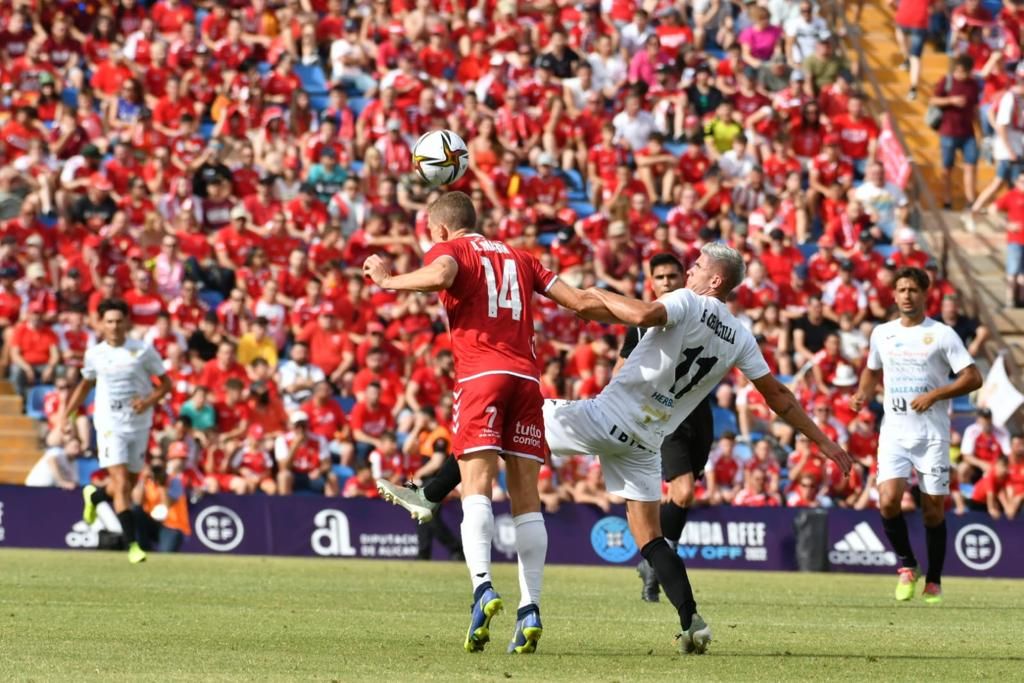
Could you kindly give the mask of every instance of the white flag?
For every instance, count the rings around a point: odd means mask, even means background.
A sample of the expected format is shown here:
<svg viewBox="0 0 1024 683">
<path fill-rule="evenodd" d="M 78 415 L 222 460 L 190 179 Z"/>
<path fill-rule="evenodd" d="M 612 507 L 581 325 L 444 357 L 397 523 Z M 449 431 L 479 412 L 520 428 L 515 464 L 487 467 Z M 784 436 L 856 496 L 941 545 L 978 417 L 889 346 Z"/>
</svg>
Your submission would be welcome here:
<svg viewBox="0 0 1024 683">
<path fill-rule="evenodd" d="M 1001 353 L 993 364 L 981 389 L 978 403 L 980 407 L 988 407 L 991 411 L 994 424 L 998 426 L 1004 426 L 1024 402 L 1024 394 L 1017 390 L 1008 377 L 1005 366 L 1003 354 Z"/>
</svg>

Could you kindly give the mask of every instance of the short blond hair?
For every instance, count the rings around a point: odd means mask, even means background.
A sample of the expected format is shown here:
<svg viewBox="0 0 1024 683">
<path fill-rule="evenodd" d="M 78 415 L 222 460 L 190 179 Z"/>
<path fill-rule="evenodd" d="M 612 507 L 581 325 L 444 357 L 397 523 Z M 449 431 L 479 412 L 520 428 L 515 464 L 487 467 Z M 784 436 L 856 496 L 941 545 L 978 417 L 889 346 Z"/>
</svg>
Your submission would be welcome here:
<svg viewBox="0 0 1024 683">
<path fill-rule="evenodd" d="M 466 230 L 474 232 L 478 231 L 478 219 L 476 209 L 471 199 L 466 193 L 459 191 L 444 193 L 428 207 L 428 214 L 430 222 L 442 224 L 450 231 Z"/>
</svg>

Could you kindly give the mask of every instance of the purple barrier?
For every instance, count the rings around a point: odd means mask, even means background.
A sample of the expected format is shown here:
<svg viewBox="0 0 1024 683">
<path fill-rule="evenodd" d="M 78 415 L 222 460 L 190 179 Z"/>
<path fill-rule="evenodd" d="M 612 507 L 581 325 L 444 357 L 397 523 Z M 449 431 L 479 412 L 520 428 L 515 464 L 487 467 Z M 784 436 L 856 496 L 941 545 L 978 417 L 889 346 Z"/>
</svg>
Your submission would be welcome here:
<svg viewBox="0 0 1024 683">
<path fill-rule="evenodd" d="M 279 497 L 218 495 L 205 497 L 191 509 L 193 532 L 182 547 L 185 552 L 375 558 L 414 558 L 417 554 L 416 527 L 403 510 L 378 500 L 344 500 L 305 496 Z M 797 510 L 772 508 L 702 508 L 693 512 L 680 540 L 679 551 L 690 567 L 795 571 L 793 523 Z M 81 521 L 80 493 L 0 485 L 0 547 L 89 548 L 97 546 L 99 524 L 90 527 Z M 565 505 L 558 513 L 545 516 L 549 537 L 548 561 L 553 564 L 633 565 L 639 560 L 639 551 L 627 527 L 622 507 L 607 515 L 592 506 Z M 946 574 L 1024 578 L 1024 548 L 1011 542 L 1021 534 L 1019 525 L 978 515 L 948 518 L 950 537 Z M 829 511 L 829 555 L 834 571 L 893 572 L 897 561 L 886 546 L 877 512 Z M 494 560 L 515 560 L 515 529 L 507 504 L 495 505 Z M 923 531 L 918 517 L 908 519 L 918 556 L 924 557 Z M 441 516 L 457 534 L 461 515 L 458 504 L 448 504 Z M 434 558 L 447 559 L 448 553 L 435 544 Z"/>
</svg>

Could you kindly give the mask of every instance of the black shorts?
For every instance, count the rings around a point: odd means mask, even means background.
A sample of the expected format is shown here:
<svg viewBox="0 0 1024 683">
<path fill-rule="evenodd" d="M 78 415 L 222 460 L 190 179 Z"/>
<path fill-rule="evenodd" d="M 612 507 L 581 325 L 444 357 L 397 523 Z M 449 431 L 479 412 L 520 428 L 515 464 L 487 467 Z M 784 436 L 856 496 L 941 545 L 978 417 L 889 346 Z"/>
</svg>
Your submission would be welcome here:
<svg viewBox="0 0 1024 683">
<path fill-rule="evenodd" d="M 661 450 L 663 478 L 666 482 L 684 474 L 693 473 L 696 479 L 701 476 L 707 463 L 714 438 L 714 425 L 709 396 L 704 399 L 673 433 L 664 439 Z"/>
</svg>

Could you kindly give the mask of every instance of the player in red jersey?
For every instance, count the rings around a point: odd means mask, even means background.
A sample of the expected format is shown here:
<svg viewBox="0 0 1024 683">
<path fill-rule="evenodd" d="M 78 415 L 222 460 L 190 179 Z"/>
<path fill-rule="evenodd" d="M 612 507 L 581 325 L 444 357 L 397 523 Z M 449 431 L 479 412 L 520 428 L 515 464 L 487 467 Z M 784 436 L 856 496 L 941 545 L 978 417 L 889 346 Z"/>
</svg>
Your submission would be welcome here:
<svg viewBox="0 0 1024 683">
<path fill-rule="evenodd" d="M 382 258 L 373 254 L 364 262 L 363 273 L 385 290 L 438 291 L 448 315 L 456 370 L 453 446 L 461 474 L 463 518 L 461 533 L 464 552 L 474 589 L 472 620 L 464 646 L 468 652 L 481 651 L 489 639 L 490 620 L 502 607 L 502 600 L 491 584 L 490 558 L 494 525 L 490 495 L 498 473 L 498 455 L 506 458 L 507 478 L 515 524 L 521 595 L 516 627 L 509 652 L 533 652 L 542 633 L 539 606 L 547 541 L 537 484 L 540 467 L 546 454 L 542 399 L 534 350 L 532 292 L 540 293 L 575 311 L 581 305 L 581 293 L 560 281 L 533 256 L 477 234 L 477 213 L 468 194 L 454 191 L 441 196 L 428 209 L 428 227 L 435 246 L 425 255 L 425 266 L 409 274 L 392 276 Z M 407 497 L 411 491 L 377 482 L 386 498 Z"/>
</svg>

